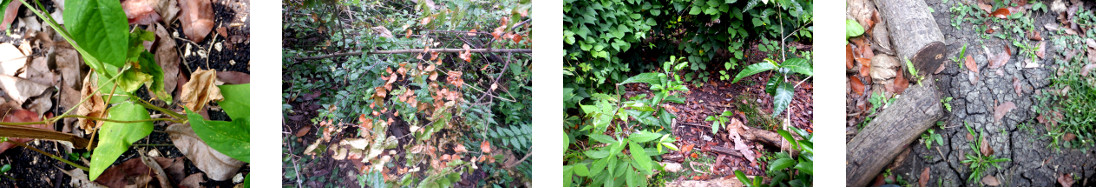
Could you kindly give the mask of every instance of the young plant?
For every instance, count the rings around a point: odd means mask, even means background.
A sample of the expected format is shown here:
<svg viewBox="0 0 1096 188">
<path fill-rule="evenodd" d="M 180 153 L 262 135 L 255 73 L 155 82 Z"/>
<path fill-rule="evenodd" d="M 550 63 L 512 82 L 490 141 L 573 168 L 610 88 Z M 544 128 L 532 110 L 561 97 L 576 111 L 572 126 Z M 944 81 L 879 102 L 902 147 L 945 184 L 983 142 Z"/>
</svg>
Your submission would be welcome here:
<svg viewBox="0 0 1096 188">
<path fill-rule="evenodd" d="M 971 165 L 969 166 L 971 173 L 967 181 L 973 181 L 977 178 L 981 178 L 985 170 L 991 166 L 1000 169 L 1000 166 L 996 163 L 1011 161 L 1007 158 L 998 158 L 992 155 L 984 153 L 979 149 L 985 136 L 984 132 L 980 134 L 975 132 L 965 121 L 964 125 L 970 134 L 975 136 L 974 141 L 970 142 L 969 146 L 973 154 L 967 153 L 965 156 L 966 159 L 962 160 L 962 163 Z"/>
<path fill-rule="evenodd" d="M 943 146 L 943 140 L 942 136 L 934 131 L 936 129 L 929 129 L 928 132 L 922 134 L 921 137 L 922 142 L 926 145 L 926 149 L 931 149 L 932 143 L 937 143 L 938 145 Z"/>
<path fill-rule="evenodd" d="M 733 116 L 733 112 L 725 110 L 722 114 L 714 116 L 709 116 L 708 115 L 705 121 L 712 121 L 712 125 L 711 126 L 713 135 L 717 133 L 720 127 L 725 127 L 727 122 L 729 119 L 729 117 Z"/>
<path fill-rule="evenodd" d="M 732 83 L 736 83 L 742 78 L 766 71 L 775 71 L 776 74 L 772 75 L 767 83 L 765 88 L 767 93 L 773 96 L 773 117 L 780 115 L 790 104 L 794 95 L 794 87 L 799 84 L 794 85 L 787 81 L 786 77 L 791 73 L 797 73 L 809 77 L 813 75 L 813 70 L 812 65 L 802 58 L 792 58 L 780 63 L 766 57 L 765 62 L 749 65 L 736 75 Z"/>
<path fill-rule="evenodd" d="M 947 111 L 950 112 L 952 109 L 950 103 L 953 99 L 952 97 L 947 97 L 942 99 L 941 98 L 941 102 Z"/>
<path fill-rule="evenodd" d="M 965 57 L 965 52 L 967 48 L 967 44 L 963 44 L 965 45 L 962 47 L 960 52 L 958 56 L 952 58 L 953 62 L 957 63 L 960 69 L 962 69 L 964 65 L 963 61 Z"/>
</svg>

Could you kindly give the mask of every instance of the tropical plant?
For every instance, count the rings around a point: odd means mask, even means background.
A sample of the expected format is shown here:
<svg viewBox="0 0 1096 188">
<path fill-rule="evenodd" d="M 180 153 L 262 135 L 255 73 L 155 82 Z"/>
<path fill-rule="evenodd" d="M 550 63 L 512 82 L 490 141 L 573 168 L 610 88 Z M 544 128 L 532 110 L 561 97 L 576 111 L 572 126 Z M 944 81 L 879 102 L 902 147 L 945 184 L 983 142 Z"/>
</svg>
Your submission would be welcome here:
<svg viewBox="0 0 1096 188">
<path fill-rule="evenodd" d="M 720 127 L 726 127 L 726 123 L 728 122 L 730 117 L 734 115 L 733 112 L 726 110 L 721 114 L 714 116 L 707 116 L 705 120 L 706 121 L 712 121 L 712 126 L 711 124 L 713 134 L 717 133 Z"/>
<path fill-rule="evenodd" d="M 732 82 L 737 82 L 742 78 L 766 71 L 775 71 L 766 84 L 765 92 L 773 96 L 773 117 L 780 115 L 788 106 L 791 102 L 794 96 L 794 89 L 798 84 L 793 85 L 792 83 L 787 81 L 787 76 L 791 73 L 795 73 L 810 77 L 814 74 L 812 66 L 806 59 L 800 58 L 791 58 L 786 61 L 779 63 L 771 59 L 766 58 L 764 62 L 750 65 L 736 75 Z"/>
<path fill-rule="evenodd" d="M 770 160 L 766 170 L 766 175 L 772 179 L 768 184 L 763 184 L 761 177 L 750 179 L 740 170 L 735 170 L 734 174 L 738 180 L 750 187 L 773 186 L 773 187 L 780 186 L 808 187 L 813 185 L 813 141 L 812 134 L 804 130 L 790 127 L 803 139 L 794 139 L 788 131 L 780 130 L 776 130 L 780 135 L 791 144 L 795 151 L 784 151 L 774 154 L 774 157 Z"/>
</svg>

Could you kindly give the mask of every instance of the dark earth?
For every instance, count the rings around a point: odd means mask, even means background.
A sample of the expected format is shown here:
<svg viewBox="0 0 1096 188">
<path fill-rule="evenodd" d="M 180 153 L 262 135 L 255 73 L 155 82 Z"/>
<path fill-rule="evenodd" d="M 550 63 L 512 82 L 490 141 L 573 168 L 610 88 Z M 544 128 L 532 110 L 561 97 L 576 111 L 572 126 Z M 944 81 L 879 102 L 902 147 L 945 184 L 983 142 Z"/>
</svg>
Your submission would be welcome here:
<svg viewBox="0 0 1096 188">
<path fill-rule="evenodd" d="M 193 70 L 202 69 L 212 69 L 220 71 L 234 71 L 250 74 L 250 40 L 249 19 L 242 26 L 232 27 L 227 26 L 239 17 L 248 16 L 249 0 L 212 0 L 216 24 L 227 28 L 222 36 L 216 27 L 203 42 L 197 44 L 186 39 L 178 20 L 169 26 L 177 44 L 177 51 L 183 60 L 179 68 L 182 77 L 188 77 Z M 68 183 L 72 178 L 63 172 L 76 168 L 27 148 L 15 147 L 0 154 L 0 165 L 11 164 L 12 170 L 0 175 L 0 187 L 74 187 Z M 137 151 L 147 151 L 157 150 L 162 158 L 184 157 L 164 131 L 168 125 L 163 122 L 156 122 L 154 131 L 151 135 L 139 141 L 114 162 L 114 166 L 131 159 L 139 157 Z M 67 159 L 70 153 L 87 153 L 85 149 L 72 149 L 52 141 L 38 140 L 26 143 L 27 145 Z M 16 34 L 22 35 L 27 28 L 17 27 L 11 30 L 11 35 L 0 35 L 0 43 L 14 43 L 18 45 L 23 39 L 12 37 Z M 202 186 L 217 187 L 231 187 L 235 185 L 231 179 L 224 181 L 216 181 L 206 178 Z M 184 174 L 188 175 L 202 172 L 188 159 L 183 161 L 186 167 Z M 228 120 L 227 116 L 218 111 L 210 111 L 210 119 L 215 120 Z M 56 9 L 53 1 L 41 1 L 48 11 L 52 12 Z M 52 114 L 61 114 L 68 109 L 56 104 L 52 109 Z M 246 176 L 250 170 L 249 164 L 245 164 L 237 173 Z M 25 7 L 21 7 L 19 13 L 25 17 L 34 15 Z M 186 52 L 188 44 L 192 51 L 202 50 L 209 55 L 204 57 L 194 52 Z M 34 48 L 34 56 L 44 56 L 43 52 L 49 50 Z M 83 158 L 75 163 L 88 166 L 90 158 Z M 148 95 L 143 88 L 137 94 L 148 100 Z M 57 122 L 54 130 L 62 130 L 63 122 Z M 20 20 L 16 19 L 12 26 L 20 25 Z M 164 106 L 161 101 L 154 101 L 153 104 Z M 60 94 L 54 94 L 55 103 Z M 221 45 L 220 51 L 214 45 Z M 248 6 L 235 6 L 242 3 Z"/>
</svg>

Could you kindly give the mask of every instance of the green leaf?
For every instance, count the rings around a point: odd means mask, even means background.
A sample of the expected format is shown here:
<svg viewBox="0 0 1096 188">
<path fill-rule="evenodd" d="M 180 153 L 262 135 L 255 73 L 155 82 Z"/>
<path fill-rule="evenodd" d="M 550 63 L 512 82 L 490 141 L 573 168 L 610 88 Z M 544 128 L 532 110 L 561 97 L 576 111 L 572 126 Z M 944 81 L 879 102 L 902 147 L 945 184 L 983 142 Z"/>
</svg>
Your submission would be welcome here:
<svg viewBox="0 0 1096 188">
<path fill-rule="evenodd" d="M 600 150 L 602 151 L 596 150 L 588 150 L 583 153 L 587 156 L 594 159 L 599 159 L 607 157 L 610 153 L 607 151 Z"/>
<path fill-rule="evenodd" d="M 813 162 L 809 161 L 801 161 L 795 165 L 794 168 L 794 169 L 798 170 L 802 173 L 811 174 L 813 174 Z"/>
<path fill-rule="evenodd" d="M 855 20 L 851 19 L 846 19 L 846 32 L 847 38 L 850 38 L 862 35 L 865 31 L 863 27 Z"/>
<path fill-rule="evenodd" d="M 753 184 L 752 183 L 749 178 L 745 176 L 743 172 L 740 170 L 735 170 L 734 173 L 737 179 L 748 187 L 753 187 L 757 186 Z"/>
<path fill-rule="evenodd" d="M 10 4 L 11 0 L 0 0 L 0 10 L 6 10 L 8 5 Z M 0 20 L 3 20 L 3 16 L 5 16 L 4 14 L 0 14 Z M 10 26 L 9 28 L 11 28 Z M 10 166 L 9 167 L 10 169 Z"/>
<path fill-rule="evenodd" d="M 795 160 L 794 160 L 790 158 L 780 158 L 776 160 L 771 162 L 770 162 L 768 171 L 770 172 L 774 172 L 786 169 L 786 168 L 791 167 L 796 164 Z"/>
<path fill-rule="evenodd" d="M 6 164 L 1 167 L 0 168 L 0 173 L 4 173 L 9 171 L 11 170 L 11 166 L 10 164 Z"/>
<path fill-rule="evenodd" d="M 576 175 L 586 177 L 590 175 L 587 168 L 586 164 L 582 163 L 584 164 L 579 164 L 575 165 L 572 169 Z"/>
<path fill-rule="evenodd" d="M 732 83 L 736 83 L 737 82 L 742 78 L 756 74 L 762 72 L 770 70 L 773 70 L 777 68 L 776 65 L 770 63 L 766 63 L 762 62 L 764 63 L 759 63 L 751 65 L 750 65 L 746 67 L 736 75 L 732 82 Z"/>
<path fill-rule="evenodd" d="M 794 96 L 794 87 L 791 83 L 781 82 L 778 87 L 775 94 L 773 103 L 774 105 L 773 110 L 773 117 L 778 116 L 782 112 L 787 109 L 788 106 L 792 100 Z"/>
<path fill-rule="evenodd" d="M 564 142 L 563 147 L 563 151 L 567 151 L 568 148 L 570 144 L 570 140 L 567 134 L 563 134 L 563 140 Z"/>
<path fill-rule="evenodd" d="M 224 100 L 218 103 L 227 115 L 233 119 L 249 119 L 250 115 L 250 84 L 239 84 L 235 85 L 220 85 L 219 87 Z"/>
<path fill-rule="evenodd" d="M 813 76 L 813 69 L 811 64 L 806 61 L 808 60 L 801 58 L 791 58 L 781 63 L 781 67 L 786 68 L 792 72 L 793 72 L 808 76 Z"/>
<path fill-rule="evenodd" d="M 613 138 L 609 136 L 605 135 L 595 134 L 586 135 L 594 140 L 602 143 L 611 144 L 617 143 L 617 141 Z"/>
<path fill-rule="evenodd" d="M 121 77 L 116 80 L 116 85 L 126 93 L 131 93 L 135 91 L 141 87 L 144 83 L 152 81 L 153 77 L 150 75 L 134 68 L 130 68 L 121 73 Z"/>
<path fill-rule="evenodd" d="M 646 131 L 638 131 L 638 132 L 630 134 L 629 136 L 629 140 L 633 142 L 639 143 L 643 143 L 651 141 L 658 138 L 662 136 L 662 134 L 658 133 L 654 133 Z"/>
<path fill-rule="evenodd" d="M 118 67 L 124 67 L 129 31 L 128 20 L 121 6 L 119 1 L 109 0 L 81 0 L 79 1 L 66 1 L 64 4 L 63 19 L 65 22 L 65 27 L 72 36 L 78 47 L 83 49 L 90 55 L 99 61 L 108 64 Z M 99 67 L 99 65 L 89 65 L 93 67 Z"/>
<path fill-rule="evenodd" d="M 157 98 L 165 102 L 170 105 L 173 102 L 171 94 L 165 91 L 165 85 L 164 74 L 162 68 L 159 64 L 155 62 L 155 58 L 153 54 L 146 51 L 142 51 L 140 55 L 139 63 L 141 68 L 141 72 L 146 74 L 151 75 L 151 85 L 147 85 L 149 82 L 145 82 L 150 93 L 153 94 L 152 97 Z"/>
<path fill-rule="evenodd" d="M 215 150 L 235 159 L 245 162 L 250 162 L 250 134 L 249 119 L 245 118 L 235 119 L 231 122 L 221 121 L 207 121 L 200 115 L 188 109 L 186 109 L 188 119 L 196 134 L 206 143 Z"/>
<path fill-rule="evenodd" d="M 660 83 L 659 74 L 661 73 L 641 73 L 643 74 L 636 75 L 624 80 L 624 81 L 618 84 L 619 85 L 631 83 L 641 83 L 656 84 Z"/>
<path fill-rule="evenodd" d="M 718 121 L 713 121 L 711 126 L 712 128 L 712 134 L 716 134 L 717 133 L 719 129 L 719 125 L 720 125 Z"/>
<path fill-rule="evenodd" d="M 570 186 L 572 182 L 573 171 L 573 167 L 571 166 L 563 166 L 563 185 L 566 186 Z"/>
<path fill-rule="evenodd" d="M 785 139 L 790 143 L 791 143 L 793 147 L 797 147 L 797 143 L 794 139 L 790 134 L 789 132 L 782 130 L 776 130 L 776 131 L 779 135 Z"/>
<path fill-rule="evenodd" d="M 252 174 L 248 174 L 245 178 L 244 183 L 244 188 L 249 188 L 250 186 L 250 175 Z"/>
<path fill-rule="evenodd" d="M 151 134 L 154 125 L 150 122 L 130 123 L 105 122 L 98 133 L 100 140 L 92 156 L 90 167 L 90 179 L 94 181 L 105 170 L 112 164 L 135 142 Z M 131 101 L 116 104 L 108 110 L 108 119 L 124 121 L 137 121 L 150 119 L 150 116 L 144 107 L 135 104 Z"/>
<path fill-rule="evenodd" d="M 607 159 L 601 159 L 594 161 L 592 164 L 592 168 L 589 169 L 590 174 L 598 175 L 599 174 L 603 171 L 604 171 L 607 164 Z"/>
<path fill-rule="evenodd" d="M 642 146 L 634 142 L 629 142 L 629 148 L 632 157 L 635 163 L 639 165 L 637 167 L 644 171 L 647 171 L 651 169 L 651 160 Z"/>
</svg>

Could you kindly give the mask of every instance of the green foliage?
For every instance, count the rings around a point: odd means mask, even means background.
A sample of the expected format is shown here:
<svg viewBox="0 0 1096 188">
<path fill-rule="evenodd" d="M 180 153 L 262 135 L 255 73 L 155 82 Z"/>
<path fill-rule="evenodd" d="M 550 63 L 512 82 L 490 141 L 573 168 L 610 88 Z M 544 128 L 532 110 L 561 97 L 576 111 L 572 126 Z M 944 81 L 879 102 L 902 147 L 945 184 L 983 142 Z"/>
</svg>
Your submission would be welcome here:
<svg viewBox="0 0 1096 188">
<path fill-rule="evenodd" d="M 788 131 L 780 130 L 776 130 L 780 135 L 791 144 L 793 148 L 798 151 L 798 155 L 794 156 L 785 151 L 775 154 L 773 158 L 769 160 L 769 163 L 766 169 L 766 176 L 770 177 L 771 181 L 767 185 L 762 183 L 761 176 L 754 179 L 747 178 L 740 170 L 735 170 L 735 176 L 743 183 L 750 187 L 772 186 L 775 187 L 779 186 L 784 187 L 788 186 L 801 187 L 806 187 L 813 186 L 813 136 L 805 130 L 789 127 L 791 129 L 803 139 L 795 140 Z"/>
<path fill-rule="evenodd" d="M 152 122 L 127 123 L 105 122 L 100 130 L 98 131 L 100 140 L 92 156 L 90 168 L 90 179 L 95 180 L 105 170 L 135 142 L 151 134 L 153 127 Z M 110 119 L 126 121 L 147 120 L 150 116 L 144 107 L 127 101 L 116 105 L 108 110 Z"/>
<path fill-rule="evenodd" d="M 84 1 L 66 1 L 64 5 L 63 17 L 65 21 L 67 31 L 72 34 L 72 39 L 91 56 L 100 61 L 116 67 L 123 67 L 126 63 L 125 59 L 126 53 L 118 53 L 126 51 L 120 49 L 127 49 L 127 43 L 129 27 L 127 18 L 119 2 L 108 0 L 88 0 Z M 95 69 L 101 66 L 90 65 Z"/>
<path fill-rule="evenodd" d="M 1007 158 L 998 158 L 995 156 L 984 154 L 980 149 L 985 136 L 983 130 L 982 133 L 976 133 L 965 121 L 964 124 L 965 127 L 971 135 L 975 135 L 975 140 L 969 143 L 969 146 L 972 151 L 971 153 L 967 153 L 962 161 L 962 163 L 970 165 L 971 174 L 968 178 L 967 182 L 973 182 L 976 178 L 981 179 L 984 171 L 991 166 L 1000 169 L 998 162 L 1007 162 L 1011 160 Z"/>
<path fill-rule="evenodd" d="M 772 75 L 766 85 L 766 92 L 774 97 L 773 104 L 773 117 L 777 116 L 787 109 L 794 95 L 794 85 L 785 79 L 789 73 L 797 73 L 806 76 L 813 76 L 813 69 L 811 64 L 807 63 L 807 59 L 797 58 L 792 58 L 782 63 L 778 63 L 770 59 L 765 59 L 766 63 L 759 63 L 748 66 L 736 76 L 733 82 L 736 82 L 742 78 L 766 71 L 774 71 L 777 73 Z"/>
<path fill-rule="evenodd" d="M 706 121 L 712 121 L 712 126 L 711 124 L 713 134 L 716 134 L 720 127 L 726 127 L 726 123 L 727 123 L 730 117 L 734 115 L 732 111 L 725 110 L 722 114 L 715 116 L 707 116 L 705 120 Z"/>
<path fill-rule="evenodd" d="M 928 132 L 922 134 L 921 137 L 921 141 L 925 144 L 926 148 L 927 149 L 931 149 L 932 143 L 936 143 L 941 146 L 943 146 L 944 145 L 942 135 L 938 134 L 940 133 L 935 133 L 934 129 L 929 129 Z"/>
<path fill-rule="evenodd" d="M 2 166 L 0 166 L 0 174 L 5 173 L 11 170 L 11 168 L 12 168 L 10 164 L 5 164 Z"/>
<path fill-rule="evenodd" d="M 952 97 L 948 97 L 941 99 L 941 102 L 947 111 L 949 112 L 953 109 L 952 108 L 950 104 L 950 100 L 951 102 L 953 99 Z"/>
<path fill-rule="evenodd" d="M 965 53 L 967 49 L 967 44 L 964 44 L 958 56 L 952 58 L 953 61 L 958 64 L 959 68 L 962 69 L 965 63 L 963 62 L 965 57 Z"/>
<path fill-rule="evenodd" d="M 859 36 L 863 34 L 865 30 L 856 20 L 850 19 L 846 19 L 845 25 L 846 35 L 846 39 Z"/>
</svg>

